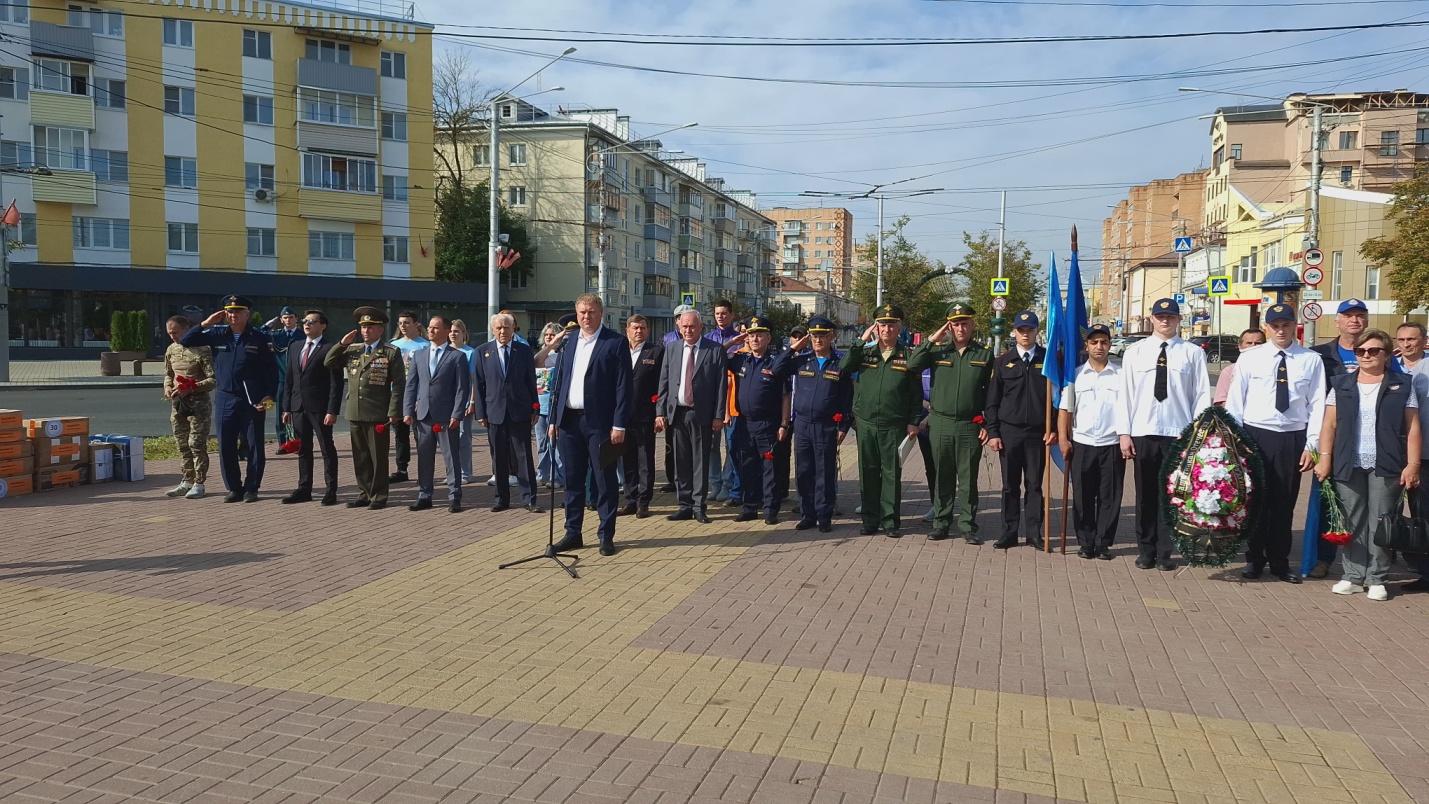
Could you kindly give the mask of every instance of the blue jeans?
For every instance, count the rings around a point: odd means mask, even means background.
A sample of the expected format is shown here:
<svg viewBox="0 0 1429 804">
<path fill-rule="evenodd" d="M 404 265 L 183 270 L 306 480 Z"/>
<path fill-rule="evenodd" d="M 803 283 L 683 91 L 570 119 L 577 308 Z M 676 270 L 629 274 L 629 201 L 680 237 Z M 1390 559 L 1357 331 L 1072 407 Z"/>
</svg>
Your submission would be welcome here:
<svg viewBox="0 0 1429 804">
<path fill-rule="evenodd" d="M 738 500 L 742 498 L 739 472 L 739 464 L 734 446 L 734 426 L 724 428 L 724 454 L 721 462 L 720 439 L 712 440 L 711 445 L 709 471 L 709 483 L 711 500 L 720 488 L 731 498 Z"/>
<path fill-rule="evenodd" d="M 563 464 L 559 452 L 549 438 L 549 415 L 544 414 L 539 417 L 537 428 L 536 440 L 538 464 L 536 473 L 538 484 L 550 481 L 564 485 Z"/>
</svg>

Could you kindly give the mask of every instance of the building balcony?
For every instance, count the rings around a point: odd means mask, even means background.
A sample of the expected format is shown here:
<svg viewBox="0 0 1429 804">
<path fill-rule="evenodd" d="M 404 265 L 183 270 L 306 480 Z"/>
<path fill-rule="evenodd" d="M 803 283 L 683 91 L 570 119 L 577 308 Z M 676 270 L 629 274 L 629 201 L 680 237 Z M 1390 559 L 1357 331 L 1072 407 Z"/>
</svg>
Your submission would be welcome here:
<svg viewBox="0 0 1429 804">
<path fill-rule="evenodd" d="M 657 224 L 647 223 L 645 226 L 644 237 L 648 240 L 656 240 L 667 244 L 672 242 L 672 235 L 670 227 Z"/>
<path fill-rule="evenodd" d="M 736 255 L 736 263 L 738 267 L 752 269 L 755 264 L 755 258 L 753 254 L 740 253 Z"/>
<path fill-rule="evenodd" d="M 713 288 L 717 291 L 726 291 L 734 288 L 735 284 L 735 280 L 726 277 L 716 276 L 713 280 Z"/>
<path fill-rule="evenodd" d="M 654 276 L 668 278 L 673 278 L 673 272 L 670 263 L 652 259 L 645 259 L 643 266 L 643 274 L 646 276 Z"/>
<path fill-rule="evenodd" d="M 379 133 L 377 128 L 331 124 L 300 120 L 297 124 L 297 141 L 299 149 L 342 154 L 358 154 L 366 156 L 376 156 L 379 152 Z"/>
<path fill-rule="evenodd" d="M 92 130 L 96 129 L 96 116 L 94 100 L 89 96 L 47 91 L 37 89 L 30 92 L 30 115 L 32 124 Z"/>
<path fill-rule="evenodd" d="M 722 262 L 726 263 L 733 262 L 734 258 L 734 255 L 732 251 L 728 249 L 716 247 L 713 251 L 713 257 L 716 262 Z"/>
<path fill-rule="evenodd" d="M 680 267 L 677 276 L 679 283 L 683 285 L 698 284 L 702 284 L 702 270 Z"/>
<path fill-rule="evenodd" d="M 762 275 L 769 276 L 775 274 L 775 265 L 771 262 L 764 261 L 759 264 L 759 270 Z"/>
<path fill-rule="evenodd" d="M 96 176 L 93 172 L 81 171 L 56 170 L 50 175 L 31 175 L 33 201 L 48 202 L 93 205 L 98 204 L 97 193 Z"/>
<path fill-rule="evenodd" d="M 736 226 L 736 222 L 734 218 L 716 214 L 709 219 L 709 225 L 716 231 L 722 233 L 734 233 Z"/>
<path fill-rule="evenodd" d="M 299 215 L 305 218 L 311 218 L 359 222 L 380 223 L 382 219 L 382 200 L 380 194 L 338 191 L 304 187 L 299 189 Z"/>
<path fill-rule="evenodd" d="M 682 251 L 694 251 L 698 252 L 703 251 L 705 245 L 703 236 L 682 234 L 677 237 L 675 242 L 676 248 Z"/>
<path fill-rule="evenodd" d="M 642 187 L 642 195 L 645 201 L 667 208 L 671 208 L 673 204 L 673 193 L 667 190 L 662 190 L 656 187 Z"/>
<path fill-rule="evenodd" d="M 702 204 L 695 204 L 687 202 L 680 202 L 677 207 L 677 214 L 681 217 L 693 218 L 699 220 L 703 220 L 704 212 Z"/>
<path fill-rule="evenodd" d="M 784 254 L 782 257 L 782 263 L 787 266 L 790 265 L 796 265 L 800 263 L 802 259 L 802 255 L 796 254 Z"/>
</svg>

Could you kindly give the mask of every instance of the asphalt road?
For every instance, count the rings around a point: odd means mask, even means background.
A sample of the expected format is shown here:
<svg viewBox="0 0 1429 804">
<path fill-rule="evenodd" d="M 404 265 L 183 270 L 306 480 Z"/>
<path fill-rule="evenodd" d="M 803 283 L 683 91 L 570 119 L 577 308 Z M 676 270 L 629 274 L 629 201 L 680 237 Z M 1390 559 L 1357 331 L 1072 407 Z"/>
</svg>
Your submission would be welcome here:
<svg viewBox="0 0 1429 804">
<path fill-rule="evenodd" d="M 127 387 L 69 390 L 0 390 L 0 408 L 20 409 L 26 417 L 74 415 L 91 417 L 91 433 L 111 433 L 152 437 L 172 434 L 169 422 L 169 408 L 158 387 Z M 334 432 L 347 433 L 347 422 L 339 416 Z M 267 431 L 272 438 L 272 429 L 270 424 Z"/>
</svg>

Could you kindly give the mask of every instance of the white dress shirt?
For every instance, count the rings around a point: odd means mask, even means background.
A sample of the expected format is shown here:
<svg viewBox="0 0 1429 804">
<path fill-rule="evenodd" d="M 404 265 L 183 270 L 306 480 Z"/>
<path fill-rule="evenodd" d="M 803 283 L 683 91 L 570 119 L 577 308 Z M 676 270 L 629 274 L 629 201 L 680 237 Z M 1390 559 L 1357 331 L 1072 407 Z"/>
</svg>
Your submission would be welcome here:
<svg viewBox="0 0 1429 804">
<path fill-rule="evenodd" d="M 566 408 L 583 411 L 586 407 L 585 393 L 585 376 L 601 330 L 598 329 L 587 338 L 583 331 L 579 332 L 574 348 L 572 372 L 568 382 Z"/>
<path fill-rule="evenodd" d="M 1323 362 L 1319 354 L 1294 343 L 1283 350 L 1268 342 L 1240 352 L 1225 403 L 1226 411 L 1243 425 L 1275 432 L 1307 431 L 1306 450 L 1318 451 L 1320 431 L 1324 415 L 1326 389 Z M 1284 350 L 1289 391 L 1289 406 L 1283 414 L 1275 407 L 1278 367 Z"/>
<path fill-rule="evenodd" d="M 633 369 L 638 366 L 641 351 L 645 348 L 646 342 L 641 342 L 640 344 L 630 349 L 630 353 L 632 368 Z"/>
<path fill-rule="evenodd" d="M 1073 425 L 1070 439 L 1075 443 L 1090 446 L 1106 446 L 1118 444 L 1119 439 L 1115 426 L 1115 417 L 1122 389 L 1121 369 L 1109 360 L 1106 367 L 1097 372 L 1088 361 L 1077 368 L 1071 384 L 1067 386 L 1062 395 L 1060 409 L 1072 412 Z M 1075 394 L 1075 406 L 1070 405 Z"/>
<path fill-rule="evenodd" d="M 1209 377 L 1204 350 L 1176 336 L 1164 341 L 1154 335 L 1137 342 L 1126 349 L 1122 362 L 1122 396 L 1116 410 L 1116 431 L 1118 435 L 1179 437 L 1183 429 L 1210 404 Z M 1156 370 L 1163 342 L 1167 345 L 1167 398 L 1159 402 L 1154 395 Z"/>
<path fill-rule="evenodd" d="M 698 339 L 694 345 L 682 340 L 683 348 L 681 355 L 679 384 L 677 390 L 677 404 L 683 406 L 683 401 L 687 398 L 694 402 L 694 389 L 690 389 L 690 395 L 686 398 L 685 389 L 685 371 L 686 361 L 697 361 Z"/>
</svg>

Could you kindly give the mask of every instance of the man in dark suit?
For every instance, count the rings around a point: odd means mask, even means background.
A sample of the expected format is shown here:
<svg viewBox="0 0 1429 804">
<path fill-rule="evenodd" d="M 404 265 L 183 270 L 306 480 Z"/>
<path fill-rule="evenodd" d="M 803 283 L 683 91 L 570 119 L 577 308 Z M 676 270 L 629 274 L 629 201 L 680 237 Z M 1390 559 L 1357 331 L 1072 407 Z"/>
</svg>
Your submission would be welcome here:
<svg viewBox="0 0 1429 804">
<path fill-rule="evenodd" d="M 626 334 L 633 374 L 633 383 L 630 422 L 626 434 L 626 447 L 623 457 L 625 484 L 625 505 L 619 513 L 644 518 L 649 516 L 649 505 L 653 496 L 655 472 L 654 466 L 655 444 L 654 420 L 664 348 L 649 341 L 649 323 L 645 317 L 637 314 L 627 319 Z"/>
<path fill-rule="evenodd" d="M 623 444 L 630 416 L 632 375 L 627 341 L 617 333 L 602 326 L 604 306 L 598 294 L 585 293 L 576 300 L 575 310 L 579 329 L 565 331 L 552 385 L 550 437 L 557 442 L 567 480 L 565 488 L 565 537 L 554 546 L 557 551 L 584 548 L 582 532 L 586 498 L 585 478 L 594 458 L 595 465 L 594 479 L 600 523 L 598 531 L 601 555 L 616 554 L 614 541 L 618 494 L 614 459 L 605 464 L 599 460 L 607 441 L 617 449 Z"/>
<path fill-rule="evenodd" d="M 410 358 L 411 370 L 406 382 L 403 410 L 405 422 L 417 433 L 418 499 L 408 508 L 414 512 L 431 508 L 434 482 L 435 453 L 440 438 L 445 462 L 449 512 L 456 513 L 461 510 L 461 468 L 458 454 L 460 425 L 470 398 L 470 368 L 465 354 L 447 341 L 452 322 L 446 317 L 438 315 L 431 317 L 428 328 L 430 344 L 415 351 Z"/>
<path fill-rule="evenodd" d="M 478 423 L 487 428 L 496 490 L 493 513 L 510 508 L 509 475 L 515 470 L 525 510 L 534 513 L 544 512 L 536 503 L 535 471 L 531 445 L 532 428 L 540 416 L 533 351 L 529 345 L 514 340 L 515 318 L 502 312 L 490 318 L 494 339 L 476 348 L 474 374 L 474 415 Z"/>
<path fill-rule="evenodd" d="M 283 423 L 291 426 L 300 443 L 298 455 L 299 487 L 280 501 L 285 504 L 307 502 L 312 500 L 314 438 L 318 440 L 324 464 L 325 493 L 321 501 L 324 506 L 336 505 L 338 459 L 333 437 L 333 426 L 341 409 L 343 394 L 343 381 L 341 373 L 327 367 L 324 361 L 334 343 L 324 337 L 328 321 L 322 310 L 307 310 L 301 321 L 305 339 L 292 344 L 287 366 L 287 379 L 284 386 Z"/>
<path fill-rule="evenodd" d="M 670 426 L 674 432 L 675 479 L 679 504 L 678 511 L 668 517 L 672 522 L 692 519 L 708 524 L 707 503 L 709 483 L 708 463 L 713 436 L 723 431 L 727 405 L 727 380 L 725 348 L 703 336 L 703 323 L 698 313 L 690 310 L 677 317 L 680 339 L 672 342 L 665 350 L 661 368 L 655 425 L 655 431 L 660 432 Z"/>
</svg>

